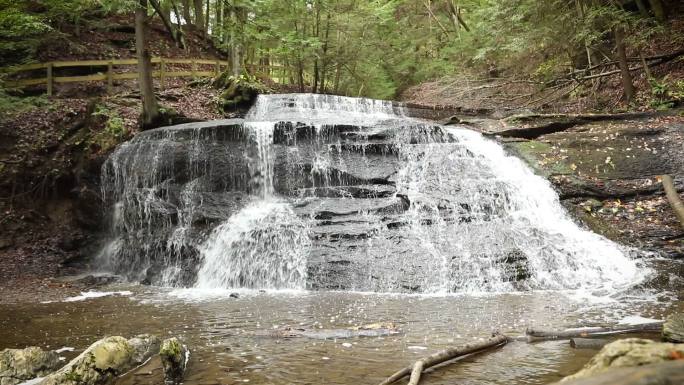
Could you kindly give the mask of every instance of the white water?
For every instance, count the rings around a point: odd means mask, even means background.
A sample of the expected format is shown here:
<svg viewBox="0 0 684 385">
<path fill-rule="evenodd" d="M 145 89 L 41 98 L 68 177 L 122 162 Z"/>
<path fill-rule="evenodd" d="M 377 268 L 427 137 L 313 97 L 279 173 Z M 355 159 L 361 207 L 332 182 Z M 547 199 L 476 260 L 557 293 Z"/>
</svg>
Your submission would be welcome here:
<svg viewBox="0 0 684 385">
<path fill-rule="evenodd" d="M 259 200 L 250 204 L 215 229 L 210 237 L 200 250 L 204 263 L 198 273 L 196 288 L 224 288 L 287 289 L 300 289 L 305 287 L 306 279 L 306 258 L 310 242 L 308 237 L 306 223 L 295 216 L 290 207 L 285 203 L 272 200 Z"/>
<path fill-rule="evenodd" d="M 475 132 L 458 128 L 443 128 L 457 144 L 434 143 L 410 144 L 413 125 L 425 124 L 403 117 L 402 108 L 389 102 L 321 95 L 260 96 L 245 125 L 257 145 L 261 190 L 260 199 L 248 205 L 215 229 L 200 250 L 203 263 L 199 271 L 196 288 L 237 288 L 302 289 L 307 287 L 307 262 L 311 248 L 310 233 L 313 219 L 296 215 L 290 204 L 275 197 L 273 185 L 275 156 L 272 144 L 277 121 L 308 122 L 321 130 L 322 125 L 353 124 L 368 126 L 384 125 L 396 130 L 395 142 L 404 165 L 394 178 L 397 193 L 407 196 L 412 205 L 400 218 L 409 224 L 397 231 L 385 227 L 386 215 L 365 211 L 359 217 L 373 236 L 348 251 L 362 271 L 350 289 L 385 292 L 398 290 L 409 277 L 422 293 L 477 292 L 504 292 L 533 289 L 584 290 L 596 295 L 609 295 L 642 281 L 647 273 L 616 244 L 580 227 L 569 218 L 549 182 L 533 173 L 522 161 L 506 154 L 501 146 Z M 332 169 L 347 170 L 343 158 L 331 159 L 329 147 L 315 154 L 311 172 L 324 175 L 324 184 L 328 184 Z M 510 279 L 518 274 L 501 259 L 520 258 L 525 260 L 524 279 Z M 445 217 L 444 212 L 457 213 L 456 220 Z M 351 197 L 348 204 L 360 204 Z M 510 250 L 520 254 L 510 258 Z"/>
</svg>

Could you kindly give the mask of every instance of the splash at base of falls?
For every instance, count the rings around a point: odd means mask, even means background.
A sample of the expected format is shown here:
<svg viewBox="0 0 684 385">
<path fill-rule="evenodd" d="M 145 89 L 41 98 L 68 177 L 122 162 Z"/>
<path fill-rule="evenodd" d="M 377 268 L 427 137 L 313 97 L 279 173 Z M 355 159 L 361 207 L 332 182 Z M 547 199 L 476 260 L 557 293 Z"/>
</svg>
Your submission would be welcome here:
<svg viewBox="0 0 684 385">
<path fill-rule="evenodd" d="M 310 246 L 310 242 L 306 222 L 297 217 L 287 203 L 268 200 L 252 202 L 216 228 L 200 249 L 204 263 L 198 272 L 196 288 L 244 288 L 267 289 L 304 289 L 306 284 L 306 260 Z"/>
<path fill-rule="evenodd" d="M 117 246 L 103 253 L 108 266 L 132 279 L 161 285 L 212 288 L 303 289 L 417 293 L 503 292 L 542 289 L 584 289 L 609 293 L 639 283 L 648 272 L 616 244 L 577 226 L 568 216 L 548 181 L 534 174 L 518 159 L 507 155 L 500 145 L 466 128 L 445 127 L 405 117 L 400 104 L 328 95 L 261 95 L 246 119 L 177 126 L 140 133 L 133 141 L 120 147 L 102 168 L 105 197 L 119 208 L 112 227 Z"/>
</svg>

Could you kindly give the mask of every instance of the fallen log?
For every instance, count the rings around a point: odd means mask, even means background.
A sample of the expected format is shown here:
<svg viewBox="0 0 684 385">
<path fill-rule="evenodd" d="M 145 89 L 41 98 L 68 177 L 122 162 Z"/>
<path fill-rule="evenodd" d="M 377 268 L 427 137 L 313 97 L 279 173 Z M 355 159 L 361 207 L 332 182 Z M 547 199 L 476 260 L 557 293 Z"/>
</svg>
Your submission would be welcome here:
<svg viewBox="0 0 684 385">
<path fill-rule="evenodd" d="M 570 338 L 570 347 L 577 349 L 600 349 L 604 346 L 609 342 L 605 340 L 592 338 Z"/>
<path fill-rule="evenodd" d="M 662 175 L 661 179 L 663 187 L 666 193 L 667 198 L 672 208 L 675 213 L 681 224 L 682 228 L 684 228 L 684 204 L 680 198 L 674 185 L 673 178 L 669 175 Z"/>
<path fill-rule="evenodd" d="M 529 342 L 547 340 L 569 339 L 579 337 L 600 336 L 646 332 L 661 332 L 663 321 L 656 322 L 633 325 L 620 325 L 609 327 L 592 327 L 572 329 L 568 329 L 560 331 L 527 329 L 525 333 Z"/>
<path fill-rule="evenodd" d="M 461 347 L 449 348 L 420 359 L 415 363 L 396 372 L 381 383 L 380 385 L 386 385 L 391 384 L 405 377 L 410 374 L 410 380 L 409 384 L 414 385 L 418 384 L 421 375 L 424 370 L 431 367 L 453 359 L 479 352 L 503 345 L 507 343 L 509 339 L 505 335 L 497 334 L 489 339 L 479 343 L 471 344 Z"/>
</svg>

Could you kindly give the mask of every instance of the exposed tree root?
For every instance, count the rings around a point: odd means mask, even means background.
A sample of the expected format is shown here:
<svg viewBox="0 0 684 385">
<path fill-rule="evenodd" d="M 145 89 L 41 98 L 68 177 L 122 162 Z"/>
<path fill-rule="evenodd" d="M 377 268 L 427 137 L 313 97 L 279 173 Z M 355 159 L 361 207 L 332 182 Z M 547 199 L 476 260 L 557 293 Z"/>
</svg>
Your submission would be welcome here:
<svg viewBox="0 0 684 385">
<path fill-rule="evenodd" d="M 398 371 L 381 383 L 380 385 L 386 385 L 391 384 L 401 379 L 410 374 L 410 379 L 409 384 L 414 385 L 418 384 L 421 375 L 424 370 L 431 367 L 456 358 L 479 352 L 506 344 L 510 338 L 500 334 L 496 334 L 489 339 L 479 343 L 467 345 L 463 347 L 457 347 L 443 350 L 418 360 L 415 364 L 406 367 Z"/>
</svg>

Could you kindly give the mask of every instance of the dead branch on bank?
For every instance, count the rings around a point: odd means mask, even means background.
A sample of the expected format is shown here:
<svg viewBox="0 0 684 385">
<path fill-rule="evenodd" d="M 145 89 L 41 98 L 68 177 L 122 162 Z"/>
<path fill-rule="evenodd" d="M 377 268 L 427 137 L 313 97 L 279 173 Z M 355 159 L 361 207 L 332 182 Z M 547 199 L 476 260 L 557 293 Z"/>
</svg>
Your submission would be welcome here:
<svg viewBox="0 0 684 385">
<path fill-rule="evenodd" d="M 528 342 L 548 340 L 569 339 L 577 337 L 602 336 L 621 334 L 652 332 L 661 332 L 663 322 L 659 322 L 631 325 L 622 325 L 610 327 L 593 327 L 573 329 L 568 329 L 560 331 L 544 330 L 527 329 L 525 333 L 527 337 Z"/>
<path fill-rule="evenodd" d="M 666 193 L 667 198 L 672 208 L 675 213 L 681 224 L 682 228 L 684 228 L 684 204 L 680 198 L 674 185 L 673 178 L 669 175 L 662 175 L 661 179 L 663 187 Z"/>
<path fill-rule="evenodd" d="M 569 76 L 552 80 L 546 83 L 546 85 L 554 85 L 560 82 L 566 82 L 575 81 L 580 82 L 604 77 L 613 75 L 620 74 L 621 70 L 616 70 L 597 73 L 579 77 L 576 75 L 590 73 L 595 69 L 617 65 L 617 61 L 611 61 L 609 62 L 601 63 L 590 67 L 572 72 Z M 680 50 L 669 54 L 660 55 L 648 58 L 644 58 L 644 62 L 652 61 L 645 66 L 641 65 L 629 68 L 630 73 L 631 72 L 664 64 L 678 58 L 684 54 L 684 50 Z"/>
<path fill-rule="evenodd" d="M 422 372 L 426 369 L 450 360 L 468 355 L 486 350 L 506 344 L 510 340 L 505 335 L 496 334 L 491 338 L 482 342 L 474 344 L 470 344 L 463 347 L 458 347 L 446 349 L 418 360 L 415 364 L 406 367 L 398 371 L 385 380 L 379 385 L 386 385 L 391 384 L 405 377 L 410 374 L 410 378 L 409 385 L 417 385 L 420 379 Z"/>
</svg>

